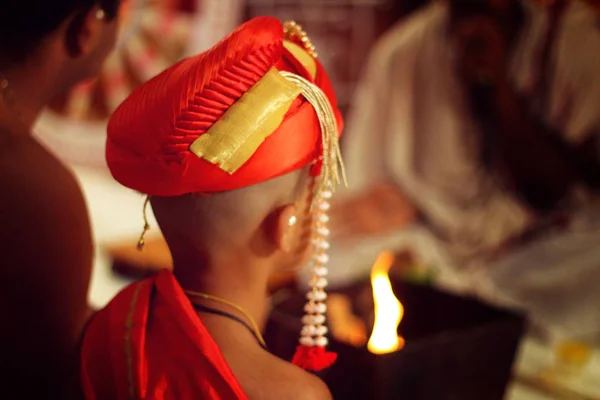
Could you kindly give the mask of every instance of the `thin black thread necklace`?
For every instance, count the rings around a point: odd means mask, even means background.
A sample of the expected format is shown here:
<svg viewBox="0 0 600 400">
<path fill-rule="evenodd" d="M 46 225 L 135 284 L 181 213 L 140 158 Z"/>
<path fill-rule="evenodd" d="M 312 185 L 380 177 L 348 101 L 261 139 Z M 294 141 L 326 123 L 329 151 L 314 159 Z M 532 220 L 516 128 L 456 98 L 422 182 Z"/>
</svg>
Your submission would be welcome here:
<svg viewBox="0 0 600 400">
<path fill-rule="evenodd" d="M 243 308 L 234 303 L 222 298 L 208 294 L 186 290 L 185 292 L 188 296 L 193 306 L 197 311 L 210 313 L 231 319 L 241 324 L 247 328 L 257 340 L 259 344 L 263 349 L 267 350 L 266 343 L 255 321 L 250 314 L 246 312 Z M 224 304 L 233 308 L 245 316 L 249 323 L 230 313 L 204 305 L 198 302 L 198 299 L 208 300 Z"/>
</svg>

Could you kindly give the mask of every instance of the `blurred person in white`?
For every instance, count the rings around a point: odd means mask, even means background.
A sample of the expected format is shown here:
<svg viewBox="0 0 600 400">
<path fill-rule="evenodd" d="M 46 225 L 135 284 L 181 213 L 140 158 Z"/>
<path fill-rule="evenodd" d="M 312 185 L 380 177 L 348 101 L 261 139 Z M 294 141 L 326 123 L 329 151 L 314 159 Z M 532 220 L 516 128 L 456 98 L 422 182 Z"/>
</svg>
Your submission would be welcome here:
<svg viewBox="0 0 600 400">
<path fill-rule="evenodd" d="M 496 0 L 474 1 L 450 0 L 435 2 L 393 28 L 378 44 L 371 55 L 350 116 L 344 148 L 351 187 L 344 201 L 336 205 L 332 218 L 344 233 L 339 239 L 371 236 L 420 224 L 426 228 L 445 252 L 454 271 L 469 282 L 471 290 L 489 300 L 523 308 L 546 327 L 581 334 L 600 331 L 600 207 L 598 203 L 600 145 L 600 8 L 597 0 Z"/>
</svg>

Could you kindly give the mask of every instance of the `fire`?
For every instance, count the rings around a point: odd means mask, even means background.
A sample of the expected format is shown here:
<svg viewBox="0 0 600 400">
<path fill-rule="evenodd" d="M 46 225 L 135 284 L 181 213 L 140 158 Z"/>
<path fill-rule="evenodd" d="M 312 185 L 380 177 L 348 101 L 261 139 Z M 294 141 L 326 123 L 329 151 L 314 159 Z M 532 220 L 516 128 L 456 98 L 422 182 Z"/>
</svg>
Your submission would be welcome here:
<svg viewBox="0 0 600 400">
<path fill-rule="evenodd" d="M 404 345 L 404 339 L 398 336 L 397 331 L 398 326 L 404 314 L 404 309 L 401 303 L 394 295 L 388 273 L 394 258 L 392 254 L 388 252 L 384 252 L 379 255 L 373 267 L 371 274 L 371 278 L 375 308 L 375 320 L 373 330 L 368 343 L 368 350 L 375 354 L 383 354 L 392 352 L 401 349 Z"/>
</svg>

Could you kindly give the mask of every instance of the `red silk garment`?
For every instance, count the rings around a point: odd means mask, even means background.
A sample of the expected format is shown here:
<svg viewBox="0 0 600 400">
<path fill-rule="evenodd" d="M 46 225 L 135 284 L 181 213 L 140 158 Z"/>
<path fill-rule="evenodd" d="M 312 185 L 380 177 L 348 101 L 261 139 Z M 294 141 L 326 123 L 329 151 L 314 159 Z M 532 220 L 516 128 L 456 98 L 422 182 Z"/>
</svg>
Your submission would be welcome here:
<svg viewBox="0 0 600 400">
<path fill-rule="evenodd" d="M 315 110 L 301 95 L 293 103 L 278 128 L 264 140 L 245 164 L 231 175 L 218 166 L 198 157 L 190 151 L 191 144 L 217 122 L 232 105 L 273 67 L 280 71 L 292 72 L 319 86 L 328 98 L 336 114 L 340 134 L 342 122 L 332 86 L 322 65 L 316 60 L 316 74 L 314 78 L 298 59 L 284 46 L 284 35 L 282 23 L 273 17 L 258 17 L 244 24 L 209 51 L 182 61 L 136 89 L 115 112 L 109 121 L 106 152 L 107 161 L 114 178 L 125 186 L 148 195 L 161 196 L 175 196 L 188 193 L 225 191 L 253 185 L 305 167 L 315 161 L 321 154 L 321 130 Z"/>
<path fill-rule="evenodd" d="M 81 377 L 83 389 L 87 400 L 155 399 L 160 400 L 204 399 L 217 400 L 247 399 L 240 386 L 215 343 L 172 274 L 165 270 L 154 277 L 133 284 L 117 295 L 106 308 L 98 312 L 93 318 L 84 335 L 81 362 Z"/>
</svg>

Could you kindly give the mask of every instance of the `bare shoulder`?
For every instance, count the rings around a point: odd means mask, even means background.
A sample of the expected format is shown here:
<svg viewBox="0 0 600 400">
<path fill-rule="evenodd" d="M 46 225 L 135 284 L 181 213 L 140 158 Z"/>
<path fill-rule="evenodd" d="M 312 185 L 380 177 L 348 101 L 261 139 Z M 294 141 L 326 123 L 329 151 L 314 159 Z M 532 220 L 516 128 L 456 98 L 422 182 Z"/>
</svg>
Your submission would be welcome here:
<svg viewBox="0 0 600 400">
<path fill-rule="evenodd" d="M 268 388 L 269 394 L 265 399 L 295 400 L 329 400 L 333 398 L 326 384 L 319 378 L 289 363 L 269 354 L 268 366 L 271 372 L 270 380 L 272 387 Z"/>
<path fill-rule="evenodd" d="M 93 253 L 90 226 L 85 202 L 76 180 L 65 166 L 32 138 L 26 135 L 12 136 L 0 131 L 0 223 L 0 249 L 3 255 L 0 271 L 0 311 L 8 328 L 1 331 L 0 335 L 3 357 L 23 376 L 31 375 L 40 376 L 36 368 L 47 368 L 48 362 L 53 364 L 53 373 L 62 375 L 61 368 L 67 361 L 87 315 L 87 291 L 91 270 Z M 34 353 L 39 360 L 38 366 L 30 364 L 19 365 L 27 358 L 19 355 Z M 26 316 L 33 316 L 27 319 L 27 329 L 22 329 Z M 47 379 L 55 379 L 60 377 L 55 375 Z"/>
<path fill-rule="evenodd" d="M 70 181 L 76 183 L 67 168 L 54 156 L 31 136 L 27 135 L 13 136 L 0 129 L 0 141 L 1 145 L 0 156 L 0 178 L 4 180 L 18 177 L 20 182 L 24 180 L 26 181 L 35 180 L 39 183 L 43 183 L 45 178 L 51 174 L 63 182 Z"/>
<path fill-rule="evenodd" d="M 296 395 L 293 399 L 300 400 L 331 400 L 332 396 L 326 384 L 318 377 L 301 370 L 300 372 L 305 376 L 303 377 L 299 377 Z"/>
<path fill-rule="evenodd" d="M 76 180 L 69 170 L 55 157 L 28 135 L 14 138 L 2 137 L 2 146 L 0 146 L 0 185 L 2 189 L 0 199 L 0 218 L 2 225 L 0 232 L 0 243 L 4 255 L 9 254 L 13 255 L 14 259 L 3 257 L 8 262 L 12 262 L 12 273 L 17 274 L 23 269 L 43 267 L 28 263 L 18 263 L 19 260 L 36 260 L 36 253 L 44 257 L 45 262 L 57 268 L 56 273 L 81 261 L 78 257 L 91 257 L 91 235 L 87 209 L 83 195 Z M 65 260 L 64 248 L 69 250 L 71 263 L 62 264 Z M 61 262 L 52 265 L 55 260 Z M 27 251 L 35 247 L 35 251 Z M 36 276 L 28 276 L 31 280 Z"/>
<path fill-rule="evenodd" d="M 4 143 L 0 156 L 0 185 L 2 192 L 0 199 L 1 216 L 4 229 L 0 231 L 3 241 L 2 246 L 15 240 L 30 238 L 24 242 L 37 242 L 36 247 L 43 247 L 45 243 L 39 241 L 43 239 L 52 243 L 60 242 L 64 246 L 81 243 L 90 235 L 89 223 L 85 201 L 76 179 L 64 165 L 31 137 L 19 137 Z M 24 250 L 19 245 L 13 250 Z M 5 227 L 12 227 L 16 229 L 11 231 Z M 88 235 L 74 235 L 76 232 Z"/>
</svg>

